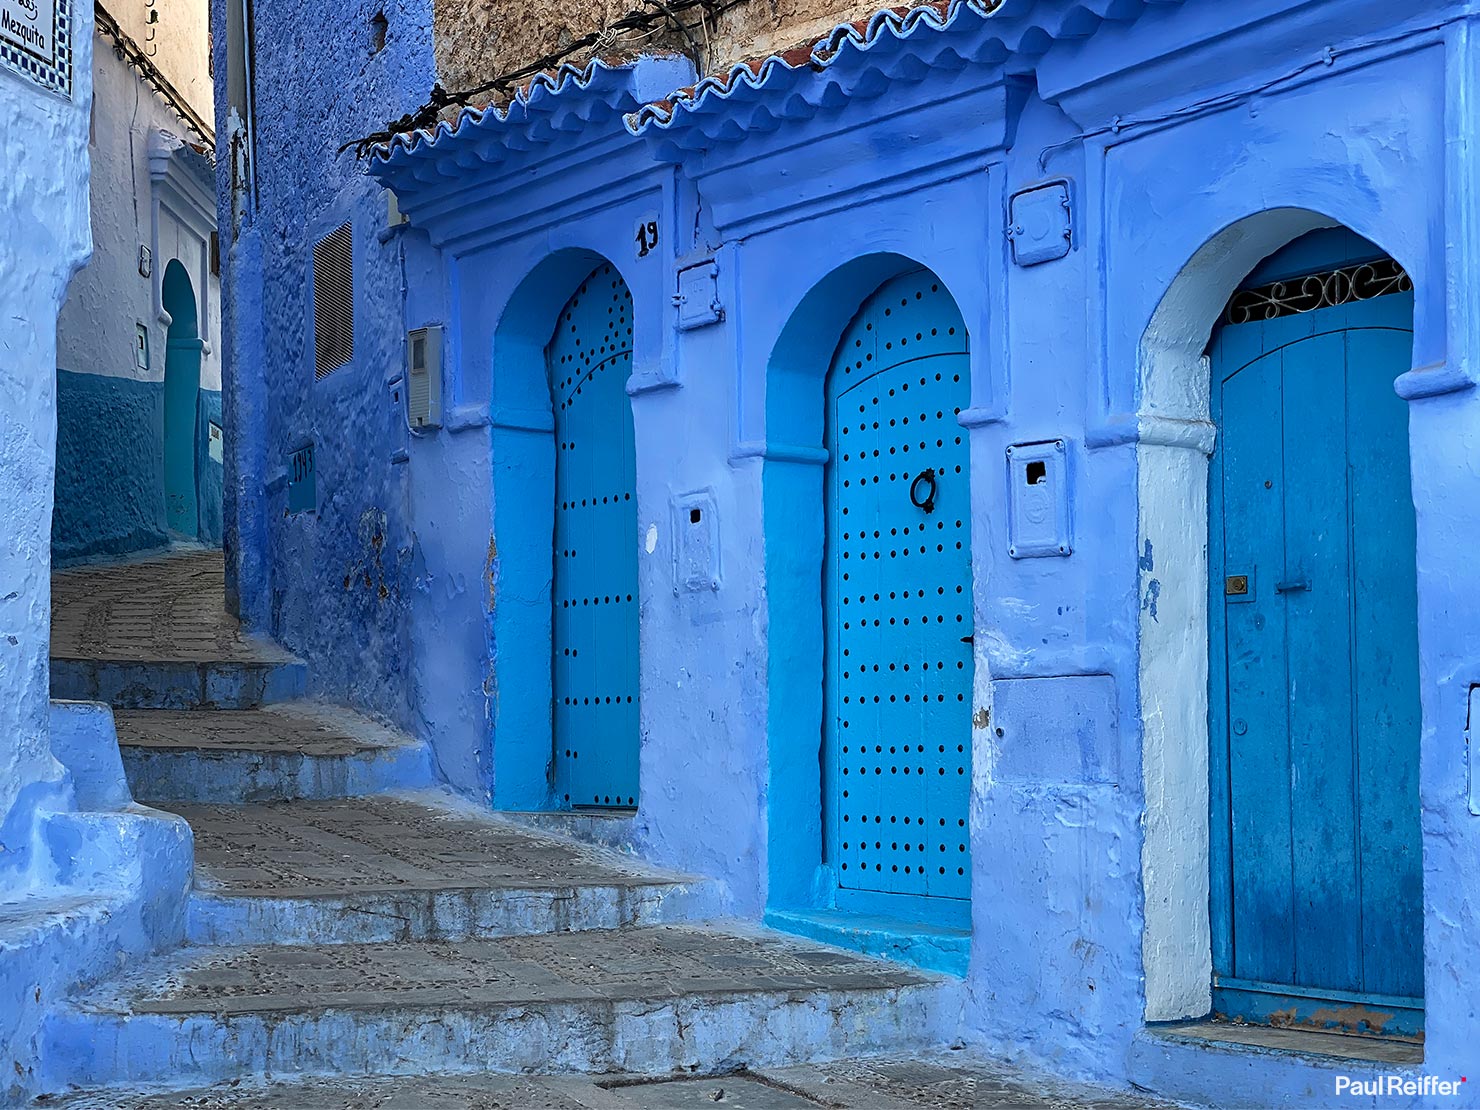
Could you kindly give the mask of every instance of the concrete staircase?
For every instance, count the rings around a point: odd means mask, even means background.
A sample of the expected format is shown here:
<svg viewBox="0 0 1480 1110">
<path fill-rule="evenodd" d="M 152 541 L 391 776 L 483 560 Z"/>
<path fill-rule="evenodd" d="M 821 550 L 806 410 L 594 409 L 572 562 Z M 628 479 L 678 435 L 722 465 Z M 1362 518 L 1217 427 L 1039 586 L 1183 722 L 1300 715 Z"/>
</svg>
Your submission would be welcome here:
<svg viewBox="0 0 1480 1110">
<path fill-rule="evenodd" d="M 936 977 L 724 920 L 725 892 L 710 880 L 663 871 L 612 850 L 492 815 L 437 788 L 425 748 L 353 713 L 303 701 L 302 664 L 243 638 L 214 605 L 221 559 L 192 554 L 130 568 L 110 568 L 107 583 L 59 582 L 57 695 L 99 697 L 114 704 L 126 771 L 135 797 L 185 818 L 195 836 L 195 876 L 186 911 L 186 946 L 133 965 L 52 1012 L 42 1031 L 47 1089 L 202 1086 L 287 1079 L 524 1073 L 700 1074 L 938 1047 L 958 1006 L 954 986 Z M 176 562 L 193 586 L 183 590 L 173 576 Z M 187 628 L 177 651 L 171 622 Z"/>
</svg>

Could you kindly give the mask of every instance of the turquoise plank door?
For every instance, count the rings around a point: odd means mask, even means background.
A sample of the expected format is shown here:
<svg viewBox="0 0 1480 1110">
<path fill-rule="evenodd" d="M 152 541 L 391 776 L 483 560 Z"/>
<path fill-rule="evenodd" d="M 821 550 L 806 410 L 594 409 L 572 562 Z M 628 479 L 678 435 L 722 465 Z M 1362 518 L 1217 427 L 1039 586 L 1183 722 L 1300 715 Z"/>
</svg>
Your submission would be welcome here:
<svg viewBox="0 0 1480 1110">
<path fill-rule="evenodd" d="M 1268 285 L 1229 305 L 1234 321 L 1219 329 L 1212 344 L 1213 412 L 1220 431 L 1211 477 L 1211 684 L 1215 1012 L 1256 1021 L 1293 1021 L 1354 1031 L 1412 1033 L 1422 1028 L 1422 907 L 1418 775 L 1420 719 L 1417 677 L 1415 527 L 1410 488 L 1406 405 L 1393 391 L 1393 380 L 1410 365 L 1413 298 L 1406 276 L 1387 259 Z"/>
<path fill-rule="evenodd" d="M 607 264 L 590 274 L 562 311 L 547 353 L 555 422 L 556 455 L 553 616 L 553 678 L 556 793 L 568 806 L 629 807 L 637 805 L 639 761 L 638 551 L 634 431 L 626 386 L 632 359 L 632 297 L 623 279 Z"/>
<path fill-rule="evenodd" d="M 199 334 L 196 299 L 186 271 L 178 260 L 171 260 L 162 279 L 163 306 L 171 318 L 167 339 L 164 381 L 163 452 L 164 491 L 169 529 L 193 539 L 199 532 L 197 488 L 197 458 L 199 453 L 198 412 L 203 344 Z"/>
<path fill-rule="evenodd" d="M 949 294 L 927 270 L 892 279 L 868 300 L 845 332 L 829 372 L 826 594 L 826 754 L 829 854 L 838 888 L 838 907 L 958 924 L 967 910 L 970 887 L 967 816 L 970 791 L 972 623 L 968 449 L 956 414 L 969 403 L 967 336 L 962 316 Z"/>
</svg>

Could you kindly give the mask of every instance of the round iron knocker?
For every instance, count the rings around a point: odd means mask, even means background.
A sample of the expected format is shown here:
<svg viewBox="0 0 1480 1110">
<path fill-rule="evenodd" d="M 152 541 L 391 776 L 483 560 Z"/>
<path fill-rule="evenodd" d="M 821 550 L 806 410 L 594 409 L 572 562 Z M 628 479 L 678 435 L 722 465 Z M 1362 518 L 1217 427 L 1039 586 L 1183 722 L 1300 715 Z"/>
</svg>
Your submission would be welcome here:
<svg viewBox="0 0 1480 1110">
<path fill-rule="evenodd" d="M 933 513 L 937 494 L 937 482 L 935 470 L 928 468 L 918 474 L 911 484 L 909 493 L 912 504 L 926 513 Z M 921 490 L 924 485 L 923 497 Z"/>
</svg>

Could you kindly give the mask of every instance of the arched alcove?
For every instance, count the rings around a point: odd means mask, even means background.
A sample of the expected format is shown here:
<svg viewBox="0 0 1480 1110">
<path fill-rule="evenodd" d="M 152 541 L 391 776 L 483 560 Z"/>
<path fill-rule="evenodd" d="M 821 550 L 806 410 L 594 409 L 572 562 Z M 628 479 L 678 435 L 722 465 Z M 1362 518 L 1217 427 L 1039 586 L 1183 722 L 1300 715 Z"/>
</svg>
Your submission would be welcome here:
<svg viewBox="0 0 1480 1110">
<path fill-rule="evenodd" d="M 774 912 L 811 909 L 859 911 L 866 900 L 905 920 L 926 921 L 934 912 L 967 923 L 970 903 L 953 893 L 932 902 L 918 857 L 867 861 L 885 879 L 866 890 L 841 868 L 862 866 L 851 837 L 841 836 L 863 813 L 843 813 L 845 792 L 828 722 L 863 725 L 840 710 L 857 667 L 843 628 L 852 581 L 847 546 L 862 538 L 845 526 L 843 489 L 880 488 L 909 519 L 900 532 L 930 524 L 930 558 L 950 547 L 963 580 L 948 591 L 964 605 L 963 625 L 970 620 L 969 473 L 958 412 L 969 404 L 969 354 L 960 308 L 939 278 L 911 258 L 883 252 L 853 260 L 825 276 L 797 303 L 772 350 L 766 378 L 766 444 L 763 480 L 768 626 L 768 907 Z M 963 658 L 932 662 L 963 682 L 961 751 L 967 756 L 965 767 L 950 769 L 969 795 L 971 653 L 952 617 L 952 649 Z M 840 407 L 847 372 L 865 379 L 880 371 L 872 350 L 892 366 L 901 345 L 916 344 L 919 358 L 892 388 L 876 388 Z M 864 430 L 893 433 L 900 443 L 867 448 L 871 465 L 883 465 L 884 473 L 847 476 L 840 467 L 857 466 L 861 456 L 844 433 Z M 951 850 L 962 857 L 950 860 L 949 879 L 969 889 L 965 804 L 958 819 L 952 816 Z M 923 398 L 928 387 L 953 390 L 948 400 L 929 403 L 929 452 L 924 451 L 924 414 L 906 407 Z M 918 430 L 916 460 L 940 450 L 963 453 L 948 465 L 920 467 L 907 453 Z M 945 775 L 935 746 L 908 761 Z M 930 844 L 930 880 L 943 884 L 948 872 Z M 919 776 L 906 777 L 899 762 L 896 793 L 906 797 Z M 931 359 L 951 361 L 942 376 L 920 370 Z M 963 538 L 935 536 L 936 525 L 963 530 Z M 866 413 L 892 403 L 903 406 L 899 414 Z M 937 495 L 950 510 L 933 519 Z M 908 895 L 891 890 L 900 884 L 919 886 Z M 918 377 L 916 396 L 905 398 Z"/>
<path fill-rule="evenodd" d="M 1226 683 L 1224 592 L 1210 584 L 1210 458 L 1219 444 L 1209 347 L 1229 300 L 1265 260 L 1315 230 L 1342 226 L 1332 216 L 1304 209 L 1286 208 L 1255 213 L 1221 230 L 1196 251 L 1170 285 L 1142 335 L 1138 372 L 1138 554 L 1140 558 L 1139 681 L 1146 814 L 1142 864 L 1145 899 L 1144 962 L 1148 1021 L 1201 1017 L 1212 1009 L 1215 951 L 1229 895 L 1212 887 L 1215 870 L 1225 883 L 1229 818 L 1224 814 L 1216 831 L 1210 827 L 1210 809 L 1219 793 L 1210 786 L 1214 770 L 1226 776 L 1227 752 L 1211 759 L 1213 722 L 1226 734 L 1225 689 L 1216 708 L 1210 702 L 1212 663 L 1217 661 L 1219 682 Z M 1235 602 L 1303 588 L 1265 567 L 1259 576 L 1229 578 Z M 1392 379 L 1408 371 L 1411 350 L 1389 358 Z M 1284 483 L 1275 473 L 1259 490 L 1283 495 Z M 1220 525 L 1217 574 L 1225 570 Z M 1397 445 L 1406 461 L 1407 434 L 1399 432 Z"/>
<path fill-rule="evenodd" d="M 493 668 L 498 686 L 494 712 L 495 802 L 502 809 L 540 809 L 583 803 L 570 797 L 555 746 L 555 699 L 557 677 L 552 666 L 558 632 L 553 616 L 557 599 L 558 454 L 567 448 L 555 435 L 558 423 L 548 359 L 552 341 L 574 296 L 599 273 L 627 288 L 615 265 L 593 251 L 571 248 L 546 257 L 522 280 L 500 314 L 493 336 L 489 369 L 494 540 L 490 588 Z M 615 801 L 594 804 L 635 805 L 635 787 Z M 637 710 L 635 687 L 630 693 L 634 718 Z M 634 584 L 630 612 L 638 611 Z M 631 536 L 635 574 L 635 524 Z"/>
</svg>

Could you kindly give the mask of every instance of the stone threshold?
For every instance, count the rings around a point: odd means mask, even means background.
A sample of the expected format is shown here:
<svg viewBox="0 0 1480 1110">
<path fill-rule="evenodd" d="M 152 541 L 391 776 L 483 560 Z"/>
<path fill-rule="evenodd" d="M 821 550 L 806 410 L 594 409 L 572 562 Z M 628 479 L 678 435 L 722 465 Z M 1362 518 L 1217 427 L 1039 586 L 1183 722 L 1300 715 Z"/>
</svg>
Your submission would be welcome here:
<svg viewBox="0 0 1480 1110">
<path fill-rule="evenodd" d="M 1188 1043 L 1228 1048 L 1242 1048 L 1302 1056 L 1401 1066 L 1415 1066 L 1423 1063 L 1423 1043 L 1412 1038 L 1366 1036 L 1332 1031 L 1298 1028 L 1283 1028 L 1205 1020 L 1199 1021 L 1147 1025 L 1146 1032 L 1150 1036 Z"/>
</svg>

